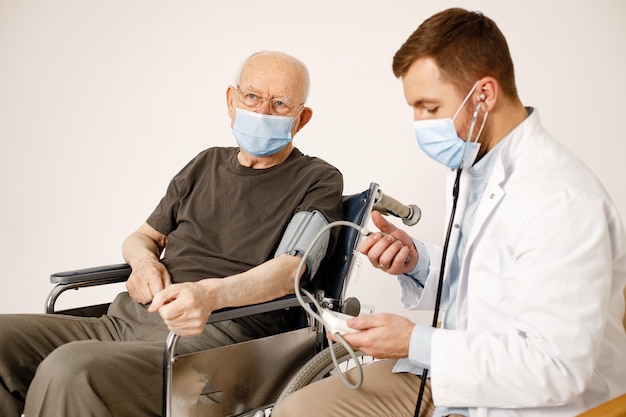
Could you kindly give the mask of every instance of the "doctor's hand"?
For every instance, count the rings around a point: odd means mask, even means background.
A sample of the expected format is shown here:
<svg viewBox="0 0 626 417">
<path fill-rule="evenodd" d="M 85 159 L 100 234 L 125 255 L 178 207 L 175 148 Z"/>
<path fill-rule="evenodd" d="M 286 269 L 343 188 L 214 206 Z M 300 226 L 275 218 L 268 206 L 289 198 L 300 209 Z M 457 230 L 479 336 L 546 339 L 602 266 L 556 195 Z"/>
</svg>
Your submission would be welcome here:
<svg viewBox="0 0 626 417">
<path fill-rule="evenodd" d="M 405 317 L 393 314 L 381 313 L 379 314 L 358 316 L 348 320 L 348 326 L 361 331 L 342 335 L 345 340 L 355 351 L 358 350 L 379 359 L 395 359 L 408 357 L 410 340 L 413 329 L 416 325 Z M 328 337 L 333 340 L 337 341 L 335 337 L 329 334 Z"/>
<path fill-rule="evenodd" d="M 171 284 L 171 277 L 165 266 L 157 260 L 145 259 L 137 262 L 133 265 L 132 271 L 126 283 L 126 287 L 130 296 L 136 301 L 142 304 L 146 304 L 150 303 L 155 295 Z"/>
<path fill-rule="evenodd" d="M 173 284 L 156 294 L 148 310 L 150 312 L 158 312 L 170 330 L 181 336 L 194 336 L 202 333 L 209 317 L 213 310 L 212 307 L 214 303 L 210 301 L 212 296 L 215 294 L 208 280 L 203 280 L 205 283 L 195 282 L 189 282 Z"/>
<path fill-rule="evenodd" d="M 374 232 L 369 235 L 360 242 L 357 248 L 359 252 L 367 256 L 373 266 L 393 275 L 399 275 L 412 271 L 417 263 L 419 255 L 411 237 L 404 231 L 396 227 L 385 219 L 382 214 L 377 211 L 372 211 L 371 218 L 375 226 L 385 233 Z"/>
</svg>

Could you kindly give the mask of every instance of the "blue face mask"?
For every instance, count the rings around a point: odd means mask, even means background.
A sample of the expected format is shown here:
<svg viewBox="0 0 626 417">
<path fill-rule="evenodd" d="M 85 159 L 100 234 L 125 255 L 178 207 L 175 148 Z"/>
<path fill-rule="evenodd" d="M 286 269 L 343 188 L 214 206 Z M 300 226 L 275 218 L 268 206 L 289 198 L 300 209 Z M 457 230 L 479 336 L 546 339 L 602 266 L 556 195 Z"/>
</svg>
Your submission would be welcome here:
<svg viewBox="0 0 626 417">
<path fill-rule="evenodd" d="M 474 141 L 470 141 L 474 128 L 477 114 L 480 104 L 477 107 L 472 118 L 468 135 L 468 141 L 464 141 L 459 137 L 454 124 L 455 119 L 468 100 L 478 84 L 477 82 L 465 98 L 452 118 L 430 119 L 415 121 L 414 128 L 418 143 L 421 148 L 429 157 L 446 166 L 453 169 L 462 168 L 466 168 L 472 166 L 478 154 L 480 147 L 478 140 L 486 121 L 487 113 L 485 115 L 480 129 Z"/>
<path fill-rule="evenodd" d="M 290 117 L 263 114 L 249 111 L 235 107 L 236 114 L 233 128 L 233 132 L 237 142 L 245 151 L 254 156 L 260 157 L 274 155 L 284 148 L 292 139 L 291 131 L 294 118 Z"/>
</svg>

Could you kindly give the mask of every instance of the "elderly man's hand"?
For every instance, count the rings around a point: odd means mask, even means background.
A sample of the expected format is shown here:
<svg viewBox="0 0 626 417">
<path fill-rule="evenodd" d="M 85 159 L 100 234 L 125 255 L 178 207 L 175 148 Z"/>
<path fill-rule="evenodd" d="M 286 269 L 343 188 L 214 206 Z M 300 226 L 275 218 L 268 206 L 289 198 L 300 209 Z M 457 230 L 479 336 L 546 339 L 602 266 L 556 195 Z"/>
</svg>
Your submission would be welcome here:
<svg viewBox="0 0 626 417">
<path fill-rule="evenodd" d="M 154 296 L 152 303 L 149 308 L 150 313 L 158 311 L 168 328 L 175 333 L 181 336 L 192 336 L 201 334 L 208 319 L 213 310 L 210 300 L 212 294 L 210 285 L 204 285 L 209 281 L 205 279 L 204 283 L 196 282 L 190 282 L 174 284 L 166 288 Z"/>
<path fill-rule="evenodd" d="M 165 266 L 157 260 L 146 259 L 140 261 L 135 264 L 129 277 L 126 283 L 126 287 L 131 297 L 136 301 L 142 304 L 146 304 L 150 303 L 155 295 L 171 284 L 171 278 Z"/>
</svg>

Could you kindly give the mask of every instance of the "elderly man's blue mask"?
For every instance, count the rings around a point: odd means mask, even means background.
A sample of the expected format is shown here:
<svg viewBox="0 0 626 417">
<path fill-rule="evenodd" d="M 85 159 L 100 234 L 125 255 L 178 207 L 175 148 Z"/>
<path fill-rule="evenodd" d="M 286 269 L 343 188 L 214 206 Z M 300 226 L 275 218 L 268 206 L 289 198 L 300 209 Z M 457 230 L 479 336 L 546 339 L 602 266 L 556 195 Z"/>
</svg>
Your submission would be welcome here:
<svg viewBox="0 0 626 417">
<path fill-rule="evenodd" d="M 237 142 L 245 151 L 252 155 L 257 157 L 268 156 L 275 154 L 284 148 L 292 139 L 291 132 L 294 118 L 292 117 L 263 114 L 249 111 L 235 107 L 236 114 L 233 128 L 233 132 Z"/>
</svg>

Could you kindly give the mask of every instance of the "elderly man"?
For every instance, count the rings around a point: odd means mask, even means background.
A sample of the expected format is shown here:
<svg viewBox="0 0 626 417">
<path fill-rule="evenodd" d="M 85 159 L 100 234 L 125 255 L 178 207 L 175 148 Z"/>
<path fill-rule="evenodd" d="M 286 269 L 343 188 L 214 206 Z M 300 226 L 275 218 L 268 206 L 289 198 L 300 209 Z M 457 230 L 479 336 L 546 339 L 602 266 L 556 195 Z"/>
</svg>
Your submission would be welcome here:
<svg viewBox="0 0 626 417">
<path fill-rule="evenodd" d="M 304 155 L 294 147 L 292 137 L 312 119 L 312 109 L 305 106 L 309 85 L 308 71 L 300 61 L 283 53 L 266 51 L 252 55 L 243 65 L 237 85 L 228 87 L 226 96 L 228 112 L 238 147 L 206 149 L 186 165 L 172 180 L 165 195 L 147 221 L 126 239 L 123 246 L 124 258 L 133 269 L 125 291 L 114 300 L 105 316 L 91 319 L 38 315 L 9 315 L 0 317 L 0 414 L 4 417 L 33 416 L 157 416 L 161 414 L 163 353 L 165 339 L 170 330 L 187 337 L 181 339 L 179 352 L 211 348 L 281 332 L 290 326 L 290 312 L 283 311 L 210 325 L 205 323 L 213 310 L 268 301 L 292 292 L 295 274 L 306 244 L 287 232 L 289 224 L 308 223 L 314 235 L 328 223 L 341 218 L 342 175 L 336 168 L 317 158 Z M 317 246 L 304 274 L 313 275 L 334 240 L 329 233 Z"/>
<path fill-rule="evenodd" d="M 626 277 L 626 235 L 617 210 L 594 175 L 542 128 L 537 109 L 523 106 L 516 91 L 513 66 L 505 38 L 492 20 L 479 13 L 451 8 L 427 19 L 408 39 L 393 58 L 394 75 L 401 78 L 406 101 L 413 110 L 417 140 L 424 153 L 449 168 L 450 221 L 444 248 L 415 241 L 374 212 L 371 220 L 383 233 L 370 234 L 358 246 L 374 266 L 399 277 L 404 307 L 443 310 L 440 329 L 416 324 L 401 316 L 386 314 L 356 317 L 347 324 L 360 331 L 343 336 L 352 347 L 384 360 L 366 366 L 363 387 L 352 391 L 335 378 L 329 378 L 293 394 L 275 409 L 272 417 L 345 416 L 414 416 L 422 381 L 418 375 L 431 377 L 422 397 L 420 416 L 485 416 L 570 417 L 626 391 L 626 336 L 622 323 Z"/>
</svg>

